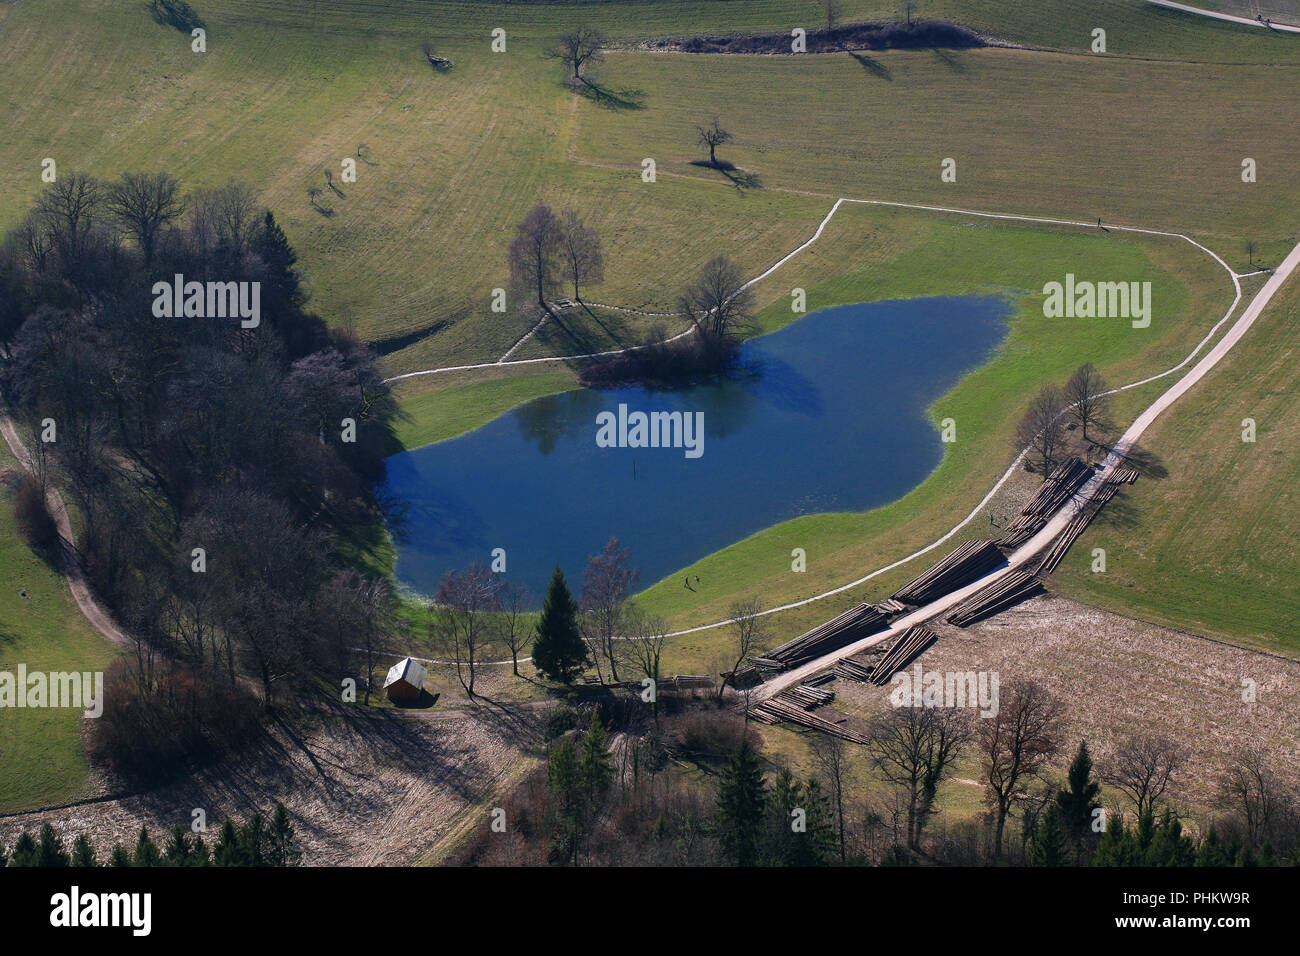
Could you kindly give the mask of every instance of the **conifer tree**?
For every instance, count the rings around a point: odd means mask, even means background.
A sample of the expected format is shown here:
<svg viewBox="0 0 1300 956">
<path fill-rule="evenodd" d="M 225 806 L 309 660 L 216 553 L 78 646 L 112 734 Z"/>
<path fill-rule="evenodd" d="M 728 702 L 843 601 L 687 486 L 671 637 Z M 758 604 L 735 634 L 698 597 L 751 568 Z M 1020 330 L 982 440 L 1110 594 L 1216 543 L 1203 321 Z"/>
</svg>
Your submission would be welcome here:
<svg viewBox="0 0 1300 956">
<path fill-rule="evenodd" d="M 1092 776 L 1093 765 L 1086 743 L 1081 741 L 1075 757 L 1069 769 L 1067 789 L 1059 790 L 1056 795 L 1056 805 L 1060 813 L 1060 822 L 1079 859 L 1097 843 L 1092 829 L 1093 813 L 1100 805 L 1099 797 L 1101 786 Z"/>
<path fill-rule="evenodd" d="M 150 867 L 159 866 L 162 861 L 161 853 L 156 845 L 149 836 L 146 828 L 142 826 L 132 858 L 132 866 L 139 867 Z"/>
<path fill-rule="evenodd" d="M 534 664 L 541 673 L 551 679 L 570 686 L 588 664 L 588 651 L 581 637 L 577 621 L 578 609 L 561 570 L 557 565 L 551 579 L 537 626 L 533 649 Z"/>
<path fill-rule="evenodd" d="M 1067 864 L 1068 847 L 1066 830 L 1062 822 L 1060 811 L 1056 805 L 1049 805 L 1042 817 L 1034 836 L 1030 860 L 1033 866 L 1050 867 L 1059 867 Z"/>
<path fill-rule="evenodd" d="M 114 845 L 113 849 L 110 856 L 109 866 L 113 868 L 125 868 L 133 866 L 131 854 L 120 843 Z"/>
<path fill-rule="evenodd" d="M 607 734 L 597 714 L 583 739 L 580 767 L 581 776 L 588 792 L 588 799 L 594 802 L 599 795 L 608 789 L 612 782 L 614 774 L 613 759 L 607 748 Z"/>
<path fill-rule="evenodd" d="M 34 867 L 39 865 L 39 848 L 37 843 L 30 833 L 24 832 L 19 837 L 15 844 L 8 864 L 13 867 Z"/>
<path fill-rule="evenodd" d="M 717 821 L 717 831 L 719 843 L 725 857 L 737 866 L 752 866 L 758 863 L 764 816 L 768 796 L 759 758 L 746 738 L 742 738 L 741 743 L 722 772 L 717 803 L 719 810 Z"/>
<path fill-rule="evenodd" d="M 40 833 L 37 866 L 44 867 L 68 867 L 71 862 L 69 855 L 64 848 L 62 841 L 51 824 L 47 822 L 42 825 Z"/>
<path fill-rule="evenodd" d="M 297 848 L 294 829 L 288 812 L 282 802 L 277 802 L 272 818 L 269 833 L 270 852 L 269 854 L 271 865 L 282 867 L 297 866 L 301 861 L 301 851 Z"/>
<path fill-rule="evenodd" d="M 89 868 L 98 866 L 95 851 L 87 836 L 83 833 L 78 836 L 74 844 L 71 865 L 75 867 Z"/>
</svg>

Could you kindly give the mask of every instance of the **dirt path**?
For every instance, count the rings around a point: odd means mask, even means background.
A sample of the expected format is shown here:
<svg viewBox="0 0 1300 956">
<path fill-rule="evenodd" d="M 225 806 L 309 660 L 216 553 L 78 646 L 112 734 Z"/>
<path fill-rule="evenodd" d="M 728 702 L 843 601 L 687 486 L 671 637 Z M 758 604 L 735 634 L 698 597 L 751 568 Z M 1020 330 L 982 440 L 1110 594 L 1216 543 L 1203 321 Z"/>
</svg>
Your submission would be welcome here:
<svg viewBox="0 0 1300 956">
<path fill-rule="evenodd" d="M 77 606 L 94 629 L 111 642 L 124 649 L 133 649 L 134 641 L 118 628 L 104 609 L 95 601 L 78 561 L 74 535 L 65 503 L 59 491 L 49 484 L 46 494 L 47 507 L 59 533 L 61 560 L 64 576 Z M 20 465 L 29 472 L 34 472 L 33 460 L 9 416 L 0 415 L 0 432 Z"/>
<path fill-rule="evenodd" d="M 1277 31 L 1296 33 L 1300 33 L 1300 27 L 1271 21 L 1267 24 L 1259 20 L 1216 11 L 1208 10 L 1167 0 L 1148 0 L 1148 2 L 1158 6 L 1212 19 Z"/>
</svg>

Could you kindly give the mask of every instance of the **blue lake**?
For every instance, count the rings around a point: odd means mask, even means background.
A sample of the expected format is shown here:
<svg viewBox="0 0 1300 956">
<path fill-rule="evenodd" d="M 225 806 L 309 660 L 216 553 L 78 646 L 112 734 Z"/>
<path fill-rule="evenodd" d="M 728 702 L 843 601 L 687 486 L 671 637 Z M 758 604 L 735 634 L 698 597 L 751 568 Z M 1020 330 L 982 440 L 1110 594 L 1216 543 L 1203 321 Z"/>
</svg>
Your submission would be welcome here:
<svg viewBox="0 0 1300 956">
<path fill-rule="evenodd" d="M 408 504 L 405 539 L 398 547 L 397 577 L 421 593 L 432 593 L 445 572 L 479 561 L 490 565 L 493 548 L 506 549 L 507 577 L 528 588 L 536 605 L 557 562 L 577 594 L 586 560 L 615 535 L 630 552 L 644 586 L 771 525 L 803 514 L 866 510 L 894 501 L 922 482 L 941 460 L 943 445 L 925 410 L 991 354 L 1004 337 L 1011 304 L 1001 297 L 977 296 L 892 301 L 825 309 L 742 346 L 742 372 L 723 382 L 667 392 L 633 388 L 605 391 L 581 390 L 534 400 L 457 439 L 390 457 L 387 490 Z M 628 411 L 703 413 L 703 453 L 691 458 L 682 447 L 597 447 L 598 414 L 618 411 L 621 403 Z"/>
</svg>

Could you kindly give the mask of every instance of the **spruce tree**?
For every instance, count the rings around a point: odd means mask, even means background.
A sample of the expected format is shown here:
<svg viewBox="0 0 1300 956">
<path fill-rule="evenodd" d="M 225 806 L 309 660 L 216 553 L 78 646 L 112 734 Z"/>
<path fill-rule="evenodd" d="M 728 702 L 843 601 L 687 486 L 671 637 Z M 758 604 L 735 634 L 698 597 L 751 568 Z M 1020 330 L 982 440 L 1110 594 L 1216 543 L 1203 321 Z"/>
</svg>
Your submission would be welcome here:
<svg viewBox="0 0 1300 956">
<path fill-rule="evenodd" d="M 164 858 L 169 865 L 176 866 L 183 866 L 187 864 L 191 850 L 187 830 L 183 824 L 177 823 L 173 828 L 171 835 L 163 851 Z"/>
<path fill-rule="evenodd" d="M 139 867 L 152 867 L 161 865 L 162 859 L 160 851 L 149 836 L 146 828 L 142 826 L 132 858 L 132 866 Z"/>
<path fill-rule="evenodd" d="M 83 833 L 78 836 L 74 844 L 71 866 L 83 868 L 89 868 L 98 866 L 95 851 L 87 836 Z"/>
<path fill-rule="evenodd" d="M 1093 858 L 1093 865 L 1115 867 L 1135 865 L 1137 852 L 1133 838 L 1125 826 L 1122 816 L 1118 813 L 1109 814 L 1107 827 L 1099 843 Z"/>
<path fill-rule="evenodd" d="M 301 853 L 296 844 L 294 828 L 287 810 L 282 802 L 277 802 L 274 810 L 269 833 L 271 865 L 282 867 L 297 866 L 301 861 Z"/>
<path fill-rule="evenodd" d="M 113 849 L 110 856 L 109 866 L 115 868 L 126 868 L 132 866 L 132 858 L 130 853 L 119 843 L 114 845 Z"/>
<path fill-rule="evenodd" d="M 589 657 L 577 623 L 578 609 L 565 580 L 562 570 L 557 565 L 550 582 L 536 629 L 533 651 L 534 664 L 544 676 L 570 686 L 587 666 Z"/>
<path fill-rule="evenodd" d="M 24 831 L 16 842 L 10 858 L 9 865 L 13 867 L 34 867 L 39 865 L 39 848 L 37 843 L 30 833 Z"/>
<path fill-rule="evenodd" d="M 1067 789 L 1059 790 L 1056 795 L 1056 804 L 1059 811 L 1061 824 L 1078 857 L 1082 857 L 1096 843 L 1092 829 L 1093 813 L 1100 805 L 1099 799 L 1100 785 L 1092 776 L 1093 764 L 1085 742 L 1081 741 L 1075 757 L 1069 769 Z"/>
<path fill-rule="evenodd" d="M 583 739 L 580 767 L 581 775 L 588 792 L 588 797 L 592 802 L 611 785 L 614 774 L 613 759 L 607 747 L 607 734 L 597 714 Z"/>
<path fill-rule="evenodd" d="M 1058 807 L 1049 804 L 1040 821 L 1034 836 L 1031 854 L 1031 864 L 1035 866 L 1050 867 L 1058 867 L 1066 865 L 1068 851 L 1066 831 Z"/>
<path fill-rule="evenodd" d="M 741 743 L 722 772 L 717 803 L 719 810 L 717 821 L 718 840 L 724 855 L 736 866 L 752 866 L 758 864 L 762 830 L 767 799 L 767 789 L 762 775 L 761 762 L 747 739 L 742 737 Z"/>
<path fill-rule="evenodd" d="M 1212 825 L 1204 837 L 1198 849 L 1194 865 L 1198 867 L 1224 867 L 1230 865 L 1231 859 L 1225 851 L 1217 832 L 1217 828 Z"/>
<path fill-rule="evenodd" d="M 215 846 L 213 850 L 213 864 L 217 866 L 228 867 L 245 865 L 245 861 L 239 833 L 232 819 L 228 817 L 223 823 Z"/>
<path fill-rule="evenodd" d="M 71 862 L 70 858 L 64 847 L 62 842 L 51 824 L 47 822 L 42 825 L 40 833 L 37 865 L 41 867 L 68 867 Z"/>
</svg>

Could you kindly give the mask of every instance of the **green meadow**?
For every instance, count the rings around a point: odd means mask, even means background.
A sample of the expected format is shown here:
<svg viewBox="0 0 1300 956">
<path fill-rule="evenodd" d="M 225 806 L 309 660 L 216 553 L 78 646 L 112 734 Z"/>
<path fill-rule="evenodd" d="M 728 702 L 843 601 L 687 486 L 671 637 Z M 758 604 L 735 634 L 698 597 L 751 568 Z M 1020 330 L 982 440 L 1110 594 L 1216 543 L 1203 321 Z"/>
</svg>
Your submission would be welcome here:
<svg viewBox="0 0 1300 956">
<path fill-rule="evenodd" d="M 755 276 L 811 236 L 838 196 L 1147 227 L 1194 235 L 1239 271 L 1277 261 L 1298 235 L 1300 133 L 1290 107 L 1300 75 L 1300 40 L 1162 10 L 1138 0 L 1050 0 L 1029 4 L 932 0 L 922 14 L 958 21 L 1005 45 L 966 51 L 880 51 L 794 57 L 662 54 L 638 48 L 648 38 L 815 28 L 822 20 L 817 0 L 525 3 L 235 0 L 194 4 L 207 25 L 207 53 L 192 53 L 188 36 L 154 22 L 142 0 L 49 0 L 0 6 L 0 84 L 9 133 L 0 143 L 0 225 L 13 225 L 39 192 L 41 159 L 109 179 L 128 170 L 166 169 L 191 187 L 246 181 L 277 214 L 298 254 L 315 310 L 370 340 L 405 342 L 387 357 L 392 373 L 496 362 L 534 325 L 526 311 L 491 312 L 492 290 L 508 285 L 504 253 L 516 223 L 535 201 L 577 208 L 602 234 L 607 276 L 587 297 L 607 305 L 666 312 L 703 261 L 721 252 Z M 1136 380 L 1178 363 L 1227 309 L 1232 289 L 1221 267 L 1178 238 L 1028 224 L 909 209 L 844 205 L 817 242 L 756 287 L 761 332 L 792 322 L 790 289 L 806 288 L 809 308 L 909 296 L 984 293 L 1009 297 L 1016 313 L 1003 349 L 931 409 L 932 420 L 956 419 L 959 435 L 935 473 L 902 500 L 867 514 L 810 515 L 762 532 L 686 569 L 704 582 L 697 594 L 652 583 L 640 600 L 681 627 L 716 621 L 736 598 L 754 594 L 770 605 L 800 599 L 852 580 L 931 541 L 969 513 L 1011 461 L 1013 427 L 1036 388 L 1091 360 L 1113 385 Z M 457 436 L 530 399 L 576 387 L 573 370 L 560 363 L 441 373 L 405 380 L 396 387 L 407 416 L 396 437 L 406 449 Z M 1088 601 L 1142 611 L 1133 595 L 1150 593 L 1146 614 L 1244 640 L 1276 633 L 1282 619 L 1247 612 L 1245 591 L 1208 590 L 1217 612 L 1184 612 L 1180 583 L 1152 561 L 1127 564 L 1131 588 L 1086 578 L 1068 585 Z M 1121 320 L 1044 320 L 1039 289 L 1071 271 L 1082 278 L 1152 281 L 1157 313 L 1150 330 L 1134 330 Z M 545 326 L 511 358 L 567 355 L 637 341 L 660 321 L 597 308 L 560 328 Z M 586 22 L 607 31 L 614 49 L 590 77 L 622 102 L 615 108 L 569 91 L 544 49 L 559 31 Z M 1195 426 L 1158 447 L 1172 482 L 1192 480 L 1207 500 L 1231 501 L 1228 447 L 1185 445 Z M 1171 519 L 1187 499 L 1141 481 L 1126 498 L 1158 497 L 1170 555 L 1190 548 L 1227 567 L 1246 543 Z M 757 177 L 762 188 L 743 188 L 699 166 L 694 126 L 716 116 L 736 137 L 720 154 Z M 795 630 L 916 574 L 920 561 L 858 589 L 778 618 L 778 629 Z M 712 661 L 725 637 L 712 630 L 673 643 L 681 669 Z M 1259 472 L 1257 494 L 1279 498 L 1296 456 L 1290 442 Z M 1159 382 L 1117 397 L 1115 417 L 1129 420 L 1164 387 Z M 1274 354 L 1295 346 L 1294 324 L 1279 323 L 1266 341 L 1254 331 L 1247 344 Z M 894 18 L 896 3 L 847 0 L 845 20 Z M 433 72 L 419 47 L 430 38 L 455 67 Z M 790 573 L 792 548 L 808 551 L 808 572 Z M 1227 372 L 1215 372 L 1200 389 L 1222 396 Z M 357 182 L 339 180 L 345 158 L 357 159 Z M 1106 53 L 1090 52 L 1094 28 L 1106 30 Z M 956 182 L 940 181 L 941 161 L 956 160 Z M 506 31 L 506 52 L 491 52 L 491 31 Z M 1149 530 L 1136 525 L 1111 530 L 1121 541 Z M 1257 182 L 1241 181 L 1245 158 L 1255 160 Z M 644 159 L 655 160 L 657 181 L 641 181 Z"/>
</svg>

